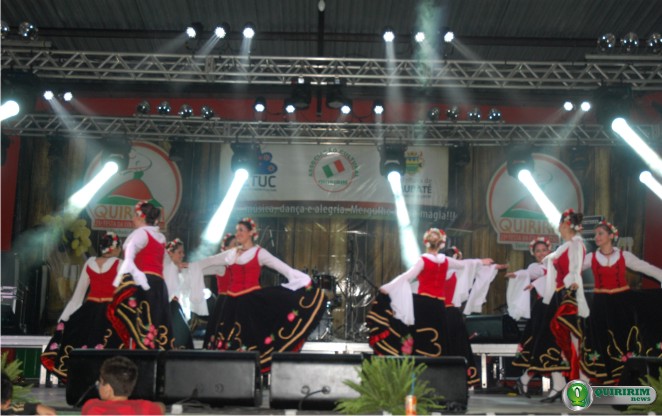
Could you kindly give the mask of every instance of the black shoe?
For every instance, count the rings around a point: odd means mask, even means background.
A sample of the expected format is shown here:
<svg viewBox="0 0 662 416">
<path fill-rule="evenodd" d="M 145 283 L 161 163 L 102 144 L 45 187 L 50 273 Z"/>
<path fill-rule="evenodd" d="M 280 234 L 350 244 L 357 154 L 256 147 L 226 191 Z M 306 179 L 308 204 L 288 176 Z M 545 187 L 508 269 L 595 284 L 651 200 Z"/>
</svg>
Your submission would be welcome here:
<svg viewBox="0 0 662 416">
<path fill-rule="evenodd" d="M 520 379 L 518 378 L 516 381 L 516 387 L 518 395 L 528 397 L 526 398 L 530 398 L 531 397 L 528 392 L 524 388 L 524 386 Z"/>
<path fill-rule="evenodd" d="M 551 393 L 548 397 L 540 400 L 543 403 L 554 403 L 556 400 L 561 398 L 562 393 L 563 392 L 559 391 L 552 395 Z M 554 391 L 556 390 L 551 390 Z"/>
</svg>

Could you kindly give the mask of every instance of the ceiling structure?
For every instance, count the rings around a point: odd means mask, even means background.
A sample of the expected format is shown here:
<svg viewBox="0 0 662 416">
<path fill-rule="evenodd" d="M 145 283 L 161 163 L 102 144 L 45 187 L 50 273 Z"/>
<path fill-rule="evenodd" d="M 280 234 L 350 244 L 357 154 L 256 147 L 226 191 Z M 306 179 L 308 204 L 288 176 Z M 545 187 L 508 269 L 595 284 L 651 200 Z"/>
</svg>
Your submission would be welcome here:
<svg viewBox="0 0 662 416">
<path fill-rule="evenodd" d="M 406 100 L 444 96 L 446 89 L 471 90 L 472 100 L 496 102 L 516 91 L 524 106 L 528 100 L 556 100 L 561 96 L 581 96 L 604 84 L 626 84 L 639 96 L 662 91 L 662 55 L 647 52 L 643 46 L 650 33 L 662 31 L 662 0 L 547 1 L 503 0 L 450 0 L 446 1 L 370 0 L 187 1 L 175 0 L 106 0 L 100 1 L 68 0 L 45 2 L 38 0 L 3 0 L 2 19 L 14 30 L 23 20 L 30 20 L 40 30 L 37 41 L 19 40 L 10 35 L 2 43 L 2 70 L 27 71 L 48 82 L 73 85 L 89 95 L 113 89 L 113 93 L 134 96 L 149 91 L 169 91 L 181 95 L 218 91 L 222 84 L 246 84 L 245 96 L 259 91 L 277 96 L 288 90 L 290 77 L 305 75 L 312 83 L 325 84 L 338 77 L 352 87 L 356 96 L 386 96 L 389 88 L 400 87 Z M 641 49 L 635 54 L 599 53 L 595 40 L 605 32 L 621 37 L 630 31 L 640 35 Z M 419 28 L 434 35 L 452 29 L 457 39 L 452 46 L 441 43 L 423 51 L 413 40 L 413 34 Z M 27 117 L 16 124 L 24 134 L 36 134 L 35 125 L 45 133 L 55 123 Z M 242 53 L 241 28 L 250 21 L 257 31 L 250 45 L 250 59 Z M 382 33 L 387 25 L 395 31 L 394 64 L 389 63 Z M 202 23 L 204 30 L 200 41 L 187 40 L 183 30 L 194 21 Z M 453 137 L 428 129 L 426 139 L 458 139 L 472 131 L 456 127 Z M 606 134 L 597 131 L 576 133 L 590 144 L 606 144 Z M 229 37 L 210 43 L 215 25 L 229 23 Z M 314 125 L 296 131 L 314 142 L 325 128 Z M 282 135 L 282 128 L 261 129 L 259 135 Z M 659 140 L 659 127 L 642 127 Z M 246 128 L 229 124 L 223 130 L 232 132 Z M 504 130 L 488 135 L 505 137 L 514 134 Z M 567 131 L 550 125 L 546 131 Z M 163 126 L 163 121 L 156 120 L 152 126 Z M 347 135 L 338 133 L 336 139 L 343 140 Z M 99 122 L 78 125 L 98 126 Z"/>
</svg>

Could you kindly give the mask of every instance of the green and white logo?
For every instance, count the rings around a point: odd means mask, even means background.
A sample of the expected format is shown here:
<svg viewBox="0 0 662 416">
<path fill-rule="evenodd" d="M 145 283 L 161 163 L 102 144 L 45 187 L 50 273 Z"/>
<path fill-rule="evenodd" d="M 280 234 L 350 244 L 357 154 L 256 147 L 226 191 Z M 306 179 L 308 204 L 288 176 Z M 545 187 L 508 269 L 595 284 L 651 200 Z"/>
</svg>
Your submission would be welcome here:
<svg viewBox="0 0 662 416">
<path fill-rule="evenodd" d="M 593 403 L 593 392 L 591 386 L 583 381 L 579 380 L 573 380 L 565 386 L 562 397 L 564 403 L 570 410 L 577 411 L 586 409 Z"/>
</svg>

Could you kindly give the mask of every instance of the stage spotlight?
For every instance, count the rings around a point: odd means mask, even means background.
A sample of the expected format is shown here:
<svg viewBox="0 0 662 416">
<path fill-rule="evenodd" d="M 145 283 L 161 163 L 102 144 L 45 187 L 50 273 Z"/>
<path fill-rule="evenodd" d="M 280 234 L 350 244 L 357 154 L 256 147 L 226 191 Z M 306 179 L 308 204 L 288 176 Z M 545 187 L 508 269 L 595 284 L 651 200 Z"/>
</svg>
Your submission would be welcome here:
<svg viewBox="0 0 662 416">
<path fill-rule="evenodd" d="M 215 28 L 214 33 L 216 37 L 220 39 L 224 39 L 229 31 L 229 27 L 230 26 L 225 23 L 223 23 Z"/>
<path fill-rule="evenodd" d="M 254 108 L 255 112 L 261 113 L 265 111 L 266 109 L 266 101 L 264 97 L 257 97 L 254 104 Z"/>
<path fill-rule="evenodd" d="M 574 105 L 573 103 L 569 101 L 565 101 L 563 105 L 564 110 L 568 112 L 572 111 L 574 109 Z"/>
<path fill-rule="evenodd" d="M 163 115 L 167 115 L 170 113 L 171 109 L 170 103 L 167 101 L 163 101 L 158 105 L 157 110 L 158 114 Z"/>
<path fill-rule="evenodd" d="M 29 40 L 35 40 L 37 37 L 38 30 L 36 26 L 29 22 L 25 21 L 20 24 L 18 30 L 18 34 L 23 38 Z"/>
<path fill-rule="evenodd" d="M 386 175 L 394 197 L 394 202 L 396 209 L 396 216 L 398 223 L 398 227 L 401 237 L 400 241 L 401 253 L 405 267 L 409 268 L 413 266 L 420 256 L 420 252 L 417 240 L 414 234 L 413 228 L 403 194 L 401 179 L 401 174 L 397 171 L 392 171 Z"/>
<path fill-rule="evenodd" d="M 644 184 L 662 200 L 662 184 L 654 178 L 651 172 L 647 171 L 642 171 L 638 179 Z"/>
<path fill-rule="evenodd" d="M 249 23 L 247 23 L 244 27 L 243 31 L 242 32 L 244 38 L 247 39 L 251 39 L 254 37 L 255 33 L 255 29 L 253 24 Z"/>
<path fill-rule="evenodd" d="M 151 107 L 148 101 L 146 100 L 145 100 L 141 102 L 136 106 L 136 113 L 142 115 L 150 114 L 148 113 L 151 111 Z"/>
<path fill-rule="evenodd" d="M 625 52 L 629 53 L 636 52 L 639 45 L 639 40 L 637 34 L 633 32 L 628 32 L 621 40 L 621 45 L 625 51 Z"/>
<path fill-rule="evenodd" d="M 255 145 L 250 143 L 244 143 L 236 142 L 231 144 L 231 148 L 233 152 L 231 160 L 231 167 L 234 173 L 235 172 L 240 169 L 244 169 L 251 173 L 255 173 L 258 165 L 260 150 L 259 145 Z"/>
<path fill-rule="evenodd" d="M 649 147 L 646 143 L 630 126 L 624 118 L 619 117 L 612 121 L 611 127 L 618 135 L 622 137 L 625 142 L 633 149 L 656 174 L 662 177 L 662 160 L 654 150 Z"/>
<path fill-rule="evenodd" d="M 344 103 L 346 99 L 343 93 L 342 88 L 342 83 L 340 79 L 336 78 L 333 83 L 327 86 L 326 103 L 327 107 L 334 109 L 339 109 Z"/>
<path fill-rule="evenodd" d="M 286 100 L 284 104 L 284 109 L 287 114 L 292 114 L 296 111 L 296 107 L 288 100 Z"/>
<path fill-rule="evenodd" d="M 597 43 L 598 49 L 602 52 L 608 52 L 614 50 L 616 43 L 616 39 L 615 35 L 611 33 L 608 33 L 603 35 L 598 38 Z"/>
<path fill-rule="evenodd" d="M 451 159 L 456 167 L 463 167 L 467 165 L 471 162 L 471 153 L 470 149 L 468 145 L 464 143 L 460 143 L 453 146 L 450 150 Z"/>
<path fill-rule="evenodd" d="M 100 172 L 95 175 L 88 183 L 70 197 L 68 203 L 66 210 L 70 213 L 77 213 L 87 206 L 91 199 L 108 180 L 119 171 L 119 167 L 117 163 L 111 160 L 106 162 Z"/>
<path fill-rule="evenodd" d="M 444 35 L 444 37 L 443 38 L 445 43 L 452 43 L 455 38 L 454 36 L 454 32 L 450 31 L 447 31 Z"/>
<path fill-rule="evenodd" d="M 7 100 L 0 108 L 0 121 L 4 121 L 6 119 L 14 116 L 18 114 L 20 110 L 20 106 L 16 101 L 12 100 Z"/>
<path fill-rule="evenodd" d="M 385 42 L 389 43 L 393 42 L 395 38 L 395 34 L 392 28 L 386 28 L 383 33 L 383 38 Z"/>
<path fill-rule="evenodd" d="M 502 119 L 502 115 L 500 111 L 496 108 L 493 108 L 489 111 L 488 118 L 491 121 L 499 121 Z"/>
<path fill-rule="evenodd" d="M 351 100 L 346 100 L 340 108 L 340 110 L 342 114 L 347 115 L 351 113 L 352 109 L 352 104 Z"/>
<path fill-rule="evenodd" d="M 425 41 L 426 37 L 424 32 L 420 31 L 419 31 L 415 33 L 414 38 L 417 43 L 421 43 Z"/>
<path fill-rule="evenodd" d="M 437 107 L 433 107 L 428 110 L 427 115 L 429 121 L 434 122 L 438 121 L 440 116 L 440 109 Z"/>
<path fill-rule="evenodd" d="M 187 104 L 183 104 L 180 108 L 180 109 L 178 113 L 181 118 L 186 119 L 192 116 L 193 114 L 193 110 L 191 106 Z"/>
<path fill-rule="evenodd" d="M 295 108 L 300 110 L 309 108 L 311 100 L 311 87 L 309 82 L 307 82 L 305 78 L 301 77 L 297 77 L 292 80 L 292 90 L 289 101 Z"/>
<path fill-rule="evenodd" d="M 205 105 L 204 104 L 201 108 L 201 114 L 204 119 L 208 120 L 214 117 L 215 113 L 212 107 Z"/>
<path fill-rule="evenodd" d="M 179 163 L 184 162 L 188 148 L 185 139 L 182 137 L 173 137 L 170 143 L 170 148 L 168 152 L 168 157 L 172 162 Z"/>
<path fill-rule="evenodd" d="M 523 169 L 519 171 L 517 178 L 528 190 L 545 215 L 550 225 L 554 230 L 558 230 L 558 226 L 561 219 L 561 214 L 555 206 L 542 190 L 536 182 L 532 174 L 533 171 L 528 169 Z"/>
<path fill-rule="evenodd" d="M 591 105 L 589 101 L 582 101 L 580 105 L 580 109 L 584 112 L 588 112 L 591 108 Z"/>
<path fill-rule="evenodd" d="M 534 162 L 531 154 L 531 150 L 528 146 L 516 145 L 510 148 L 507 155 L 507 171 L 510 176 L 517 179 L 520 171 L 525 169 L 533 172 L 534 168 Z"/>
<path fill-rule="evenodd" d="M 627 118 L 630 114 L 631 109 L 634 104 L 634 99 L 631 87 L 628 85 L 609 85 L 600 87 L 594 91 L 591 101 L 593 109 L 597 122 L 609 129 L 614 119 L 621 117 Z"/>
<path fill-rule="evenodd" d="M 43 98 L 48 101 L 49 101 L 53 100 L 55 96 L 54 92 L 50 90 L 46 90 L 43 94 Z"/>
<path fill-rule="evenodd" d="M 479 122 L 481 118 L 480 110 L 478 107 L 474 107 L 473 109 L 468 112 L 468 119 L 475 122 Z"/>
<path fill-rule="evenodd" d="M 226 228 L 228 220 L 243 186 L 249 177 L 249 173 L 245 168 L 240 168 L 235 171 L 233 180 L 228 190 L 219 207 L 209 222 L 203 234 L 203 239 L 207 244 L 217 246 L 221 240 Z"/>
<path fill-rule="evenodd" d="M 396 172 L 403 176 L 406 169 L 406 162 L 405 153 L 407 149 L 407 145 L 403 144 L 386 144 L 380 147 L 380 174 L 387 177 L 392 172 Z"/>
<path fill-rule="evenodd" d="M 447 111 L 447 116 L 448 120 L 453 121 L 457 121 L 459 117 L 459 110 L 458 106 L 451 106 Z"/>
<path fill-rule="evenodd" d="M 62 96 L 63 100 L 66 102 L 68 102 L 72 100 L 73 98 L 73 94 L 70 92 L 65 92 Z"/>
<path fill-rule="evenodd" d="M 186 32 L 187 36 L 191 39 L 195 39 L 202 35 L 203 30 L 203 26 L 202 23 L 198 22 L 194 22 L 186 28 Z"/>
<path fill-rule="evenodd" d="M 646 45 L 647 47 L 650 51 L 651 52 L 655 54 L 659 54 L 662 50 L 662 35 L 659 33 L 652 33 L 647 40 Z"/>
<path fill-rule="evenodd" d="M 382 101 L 380 100 L 375 100 L 373 103 L 373 113 L 377 115 L 381 115 L 384 113 L 385 109 Z"/>
<path fill-rule="evenodd" d="M 102 146 L 103 150 L 102 157 L 102 162 L 113 162 L 117 164 L 119 171 L 125 170 L 128 166 L 129 156 L 131 148 L 131 142 L 126 137 L 116 136 L 109 137 L 102 140 Z"/>
<path fill-rule="evenodd" d="M 9 33 L 10 32 L 10 28 L 8 24 L 3 20 L 1 22 L 0 34 L 1 32 L 1 39 L 3 39 L 4 40 Z"/>
</svg>

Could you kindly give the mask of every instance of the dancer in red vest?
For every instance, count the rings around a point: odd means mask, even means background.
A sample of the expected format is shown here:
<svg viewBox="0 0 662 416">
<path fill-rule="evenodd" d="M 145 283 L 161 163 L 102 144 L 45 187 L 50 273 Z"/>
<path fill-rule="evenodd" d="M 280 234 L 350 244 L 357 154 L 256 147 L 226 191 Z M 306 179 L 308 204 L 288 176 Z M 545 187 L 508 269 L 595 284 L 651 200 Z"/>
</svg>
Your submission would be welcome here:
<svg viewBox="0 0 662 416">
<path fill-rule="evenodd" d="M 610 222 L 602 221 L 595 229 L 595 242 L 598 248 L 594 253 L 589 253 L 584 260 L 584 269 L 592 268 L 595 286 L 591 307 L 591 314 L 585 323 L 581 363 L 583 371 L 595 382 L 602 385 L 618 384 L 623 369 L 628 359 L 636 356 L 662 357 L 662 289 L 642 290 L 631 290 L 626 277 L 626 268 L 648 275 L 662 282 L 662 270 L 638 258 L 630 252 L 617 249 L 614 245 L 618 238 L 618 230 Z"/>
<path fill-rule="evenodd" d="M 544 373 L 551 373 L 552 387 L 547 398 L 541 400 L 545 402 L 553 402 L 560 398 L 566 383 L 563 373 L 571 380 L 579 378 L 579 340 L 582 336 L 579 318 L 588 318 L 589 310 L 584 295 L 581 272 L 586 250 L 581 235 L 583 215 L 569 208 L 561 216 L 559 231 L 565 243 L 558 247 L 556 251 L 545 258 L 545 267 L 547 271 L 546 284 L 543 302 L 546 306 L 545 313 L 542 323 L 545 328 L 536 340 L 533 349 L 529 370 Z"/>
<path fill-rule="evenodd" d="M 255 243 L 258 234 L 255 222 L 249 218 L 244 218 L 236 225 L 236 235 L 237 247 L 200 261 L 189 264 L 189 272 L 192 279 L 202 279 L 204 274 L 217 271 L 219 266 L 225 266 L 229 279 L 229 289 L 221 310 L 212 324 L 215 328 L 209 337 L 209 349 L 259 351 L 262 372 L 269 372 L 272 352 L 299 351 L 309 335 L 319 322 L 324 311 L 325 296 L 320 289 L 312 285 L 312 281 L 308 275 L 292 268 Z M 262 287 L 259 282 L 260 274 L 263 266 L 269 267 L 283 275 L 289 281 L 283 285 L 272 287 Z"/>
<path fill-rule="evenodd" d="M 122 262 L 118 257 L 121 250 L 120 240 L 114 232 L 107 232 L 101 239 L 99 246 L 100 257 L 90 257 L 84 265 L 73 295 L 62 313 L 54 335 L 41 356 L 41 361 L 45 368 L 52 372 L 61 380 L 66 381 L 68 360 L 70 352 L 75 348 L 94 349 L 119 348 L 121 341 L 113 329 L 111 324 L 106 317 L 106 310 L 113 297 L 114 287 L 112 283 Z"/>
<path fill-rule="evenodd" d="M 124 244 L 125 257 L 114 283 L 117 287 L 113 300 L 107 309 L 108 317 L 127 348 L 134 349 L 169 349 L 173 347 L 173 335 L 168 292 L 164 279 L 164 263 L 167 256 L 165 248 L 166 238 L 159 230 L 158 221 L 160 210 L 147 201 L 141 201 L 135 207 L 133 222 L 135 229 L 127 238 Z"/>
</svg>

